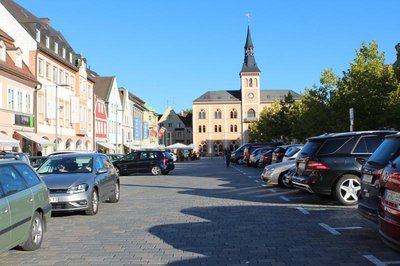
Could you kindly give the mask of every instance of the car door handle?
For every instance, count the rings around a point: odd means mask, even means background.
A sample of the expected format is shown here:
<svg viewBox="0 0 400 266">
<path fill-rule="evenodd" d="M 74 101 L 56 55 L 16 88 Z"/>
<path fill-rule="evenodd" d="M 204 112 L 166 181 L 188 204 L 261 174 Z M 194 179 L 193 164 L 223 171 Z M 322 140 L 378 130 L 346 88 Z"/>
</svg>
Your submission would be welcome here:
<svg viewBox="0 0 400 266">
<path fill-rule="evenodd" d="M 3 214 L 8 213 L 8 208 L 5 209 L 1 211 L 0 210 L 0 214 Z"/>
<path fill-rule="evenodd" d="M 356 158 L 356 161 L 361 164 L 365 164 L 366 160 L 362 158 Z"/>
</svg>

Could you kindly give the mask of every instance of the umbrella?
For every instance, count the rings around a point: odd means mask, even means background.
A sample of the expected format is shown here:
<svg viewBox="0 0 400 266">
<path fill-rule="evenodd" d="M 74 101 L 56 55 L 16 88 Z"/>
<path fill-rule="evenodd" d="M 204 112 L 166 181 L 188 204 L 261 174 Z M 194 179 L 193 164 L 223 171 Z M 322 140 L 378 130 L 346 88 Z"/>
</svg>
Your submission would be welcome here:
<svg viewBox="0 0 400 266">
<path fill-rule="evenodd" d="M 175 144 L 165 147 L 167 149 L 178 149 L 187 150 L 191 149 L 191 148 L 181 143 L 175 143 Z"/>
</svg>

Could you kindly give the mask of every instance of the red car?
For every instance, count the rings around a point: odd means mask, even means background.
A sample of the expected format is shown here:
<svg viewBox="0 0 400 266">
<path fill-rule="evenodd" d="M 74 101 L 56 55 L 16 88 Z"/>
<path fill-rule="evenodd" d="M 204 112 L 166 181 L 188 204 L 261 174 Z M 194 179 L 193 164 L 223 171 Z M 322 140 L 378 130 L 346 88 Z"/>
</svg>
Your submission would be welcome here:
<svg viewBox="0 0 400 266">
<path fill-rule="evenodd" d="M 378 209 L 379 223 L 379 231 L 385 243 L 396 250 L 400 250 L 400 156 L 394 160 L 387 165 L 383 170 L 379 180 L 380 186 L 380 193 L 381 199 L 380 204 Z"/>
</svg>

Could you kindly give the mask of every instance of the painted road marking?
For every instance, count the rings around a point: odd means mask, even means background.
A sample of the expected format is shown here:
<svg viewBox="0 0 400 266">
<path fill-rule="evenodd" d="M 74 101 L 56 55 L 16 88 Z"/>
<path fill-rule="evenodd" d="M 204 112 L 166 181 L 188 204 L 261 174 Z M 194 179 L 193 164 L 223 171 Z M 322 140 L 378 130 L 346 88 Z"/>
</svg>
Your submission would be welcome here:
<svg viewBox="0 0 400 266">
<path fill-rule="evenodd" d="M 362 227 L 343 227 L 335 228 L 331 227 L 328 225 L 324 223 L 319 223 L 319 225 L 331 233 L 331 234 L 335 235 L 339 235 L 342 234 L 338 231 L 336 230 L 349 230 L 358 229 L 362 229 Z"/>
<path fill-rule="evenodd" d="M 269 189 L 269 191 L 274 192 L 272 193 L 278 192 L 274 189 Z"/>
<path fill-rule="evenodd" d="M 302 207 L 296 207 L 296 209 L 300 211 L 302 213 L 306 215 L 309 215 L 310 214 L 307 210 Z"/>
<path fill-rule="evenodd" d="M 261 181 L 255 180 L 255 182 L 259 183 Z"/>
<path fill-rule="evenodd" d="M 265 184 L 261 184 L 262 187 L 267 187 L 269 186 Z"/>
<path fill-rule="evenodd" d="M 379 260 L 379 259 L 372 255 L 363 255 L 364 259 L 365 258 L 375 265 L 380 266 L 384 266 L 388 264 Z"/>
<path fill-rule="evenodd" d="M 287 198 L 288 197 L 283 196 L 280 196 L 281 199 L 287 202 L 291 201 Z"/>
</svg>

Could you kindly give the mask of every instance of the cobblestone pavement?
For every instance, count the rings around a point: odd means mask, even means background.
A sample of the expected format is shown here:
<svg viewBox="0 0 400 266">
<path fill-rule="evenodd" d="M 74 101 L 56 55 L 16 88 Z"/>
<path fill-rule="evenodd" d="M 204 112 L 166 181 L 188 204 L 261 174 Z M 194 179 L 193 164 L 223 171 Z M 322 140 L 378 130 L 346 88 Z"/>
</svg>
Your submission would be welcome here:
<svg viewBox="0 0 400 266">
<path fill-rule="evenodd" d="M 222 158 L 214 158 L 182 163 L 177 163 L 175 171 L 166 176 L 136 175 L 121 177 L 121 200 L 118 204 L 102 203 L 97 216 L 88 216 L 78 213 L 53 215 L 49 223 L 47 232 L 41 249 L 34 252 L 24 252 L 16 249 L 0 254 L 0 265 L 141 265 L 154 264 L 188 265 L 379 265 L 400 261 L 400 255 L 383 245 L 377 232 L 377 225 L 361 218 L 354 207 L 342 207 L 329 200 L 323 200 L 313 195 L 294 189 L 283 189 L 265 186 L 260 180 L 261 169 L 235 165 L 225 168 Z"/>
</svg>

